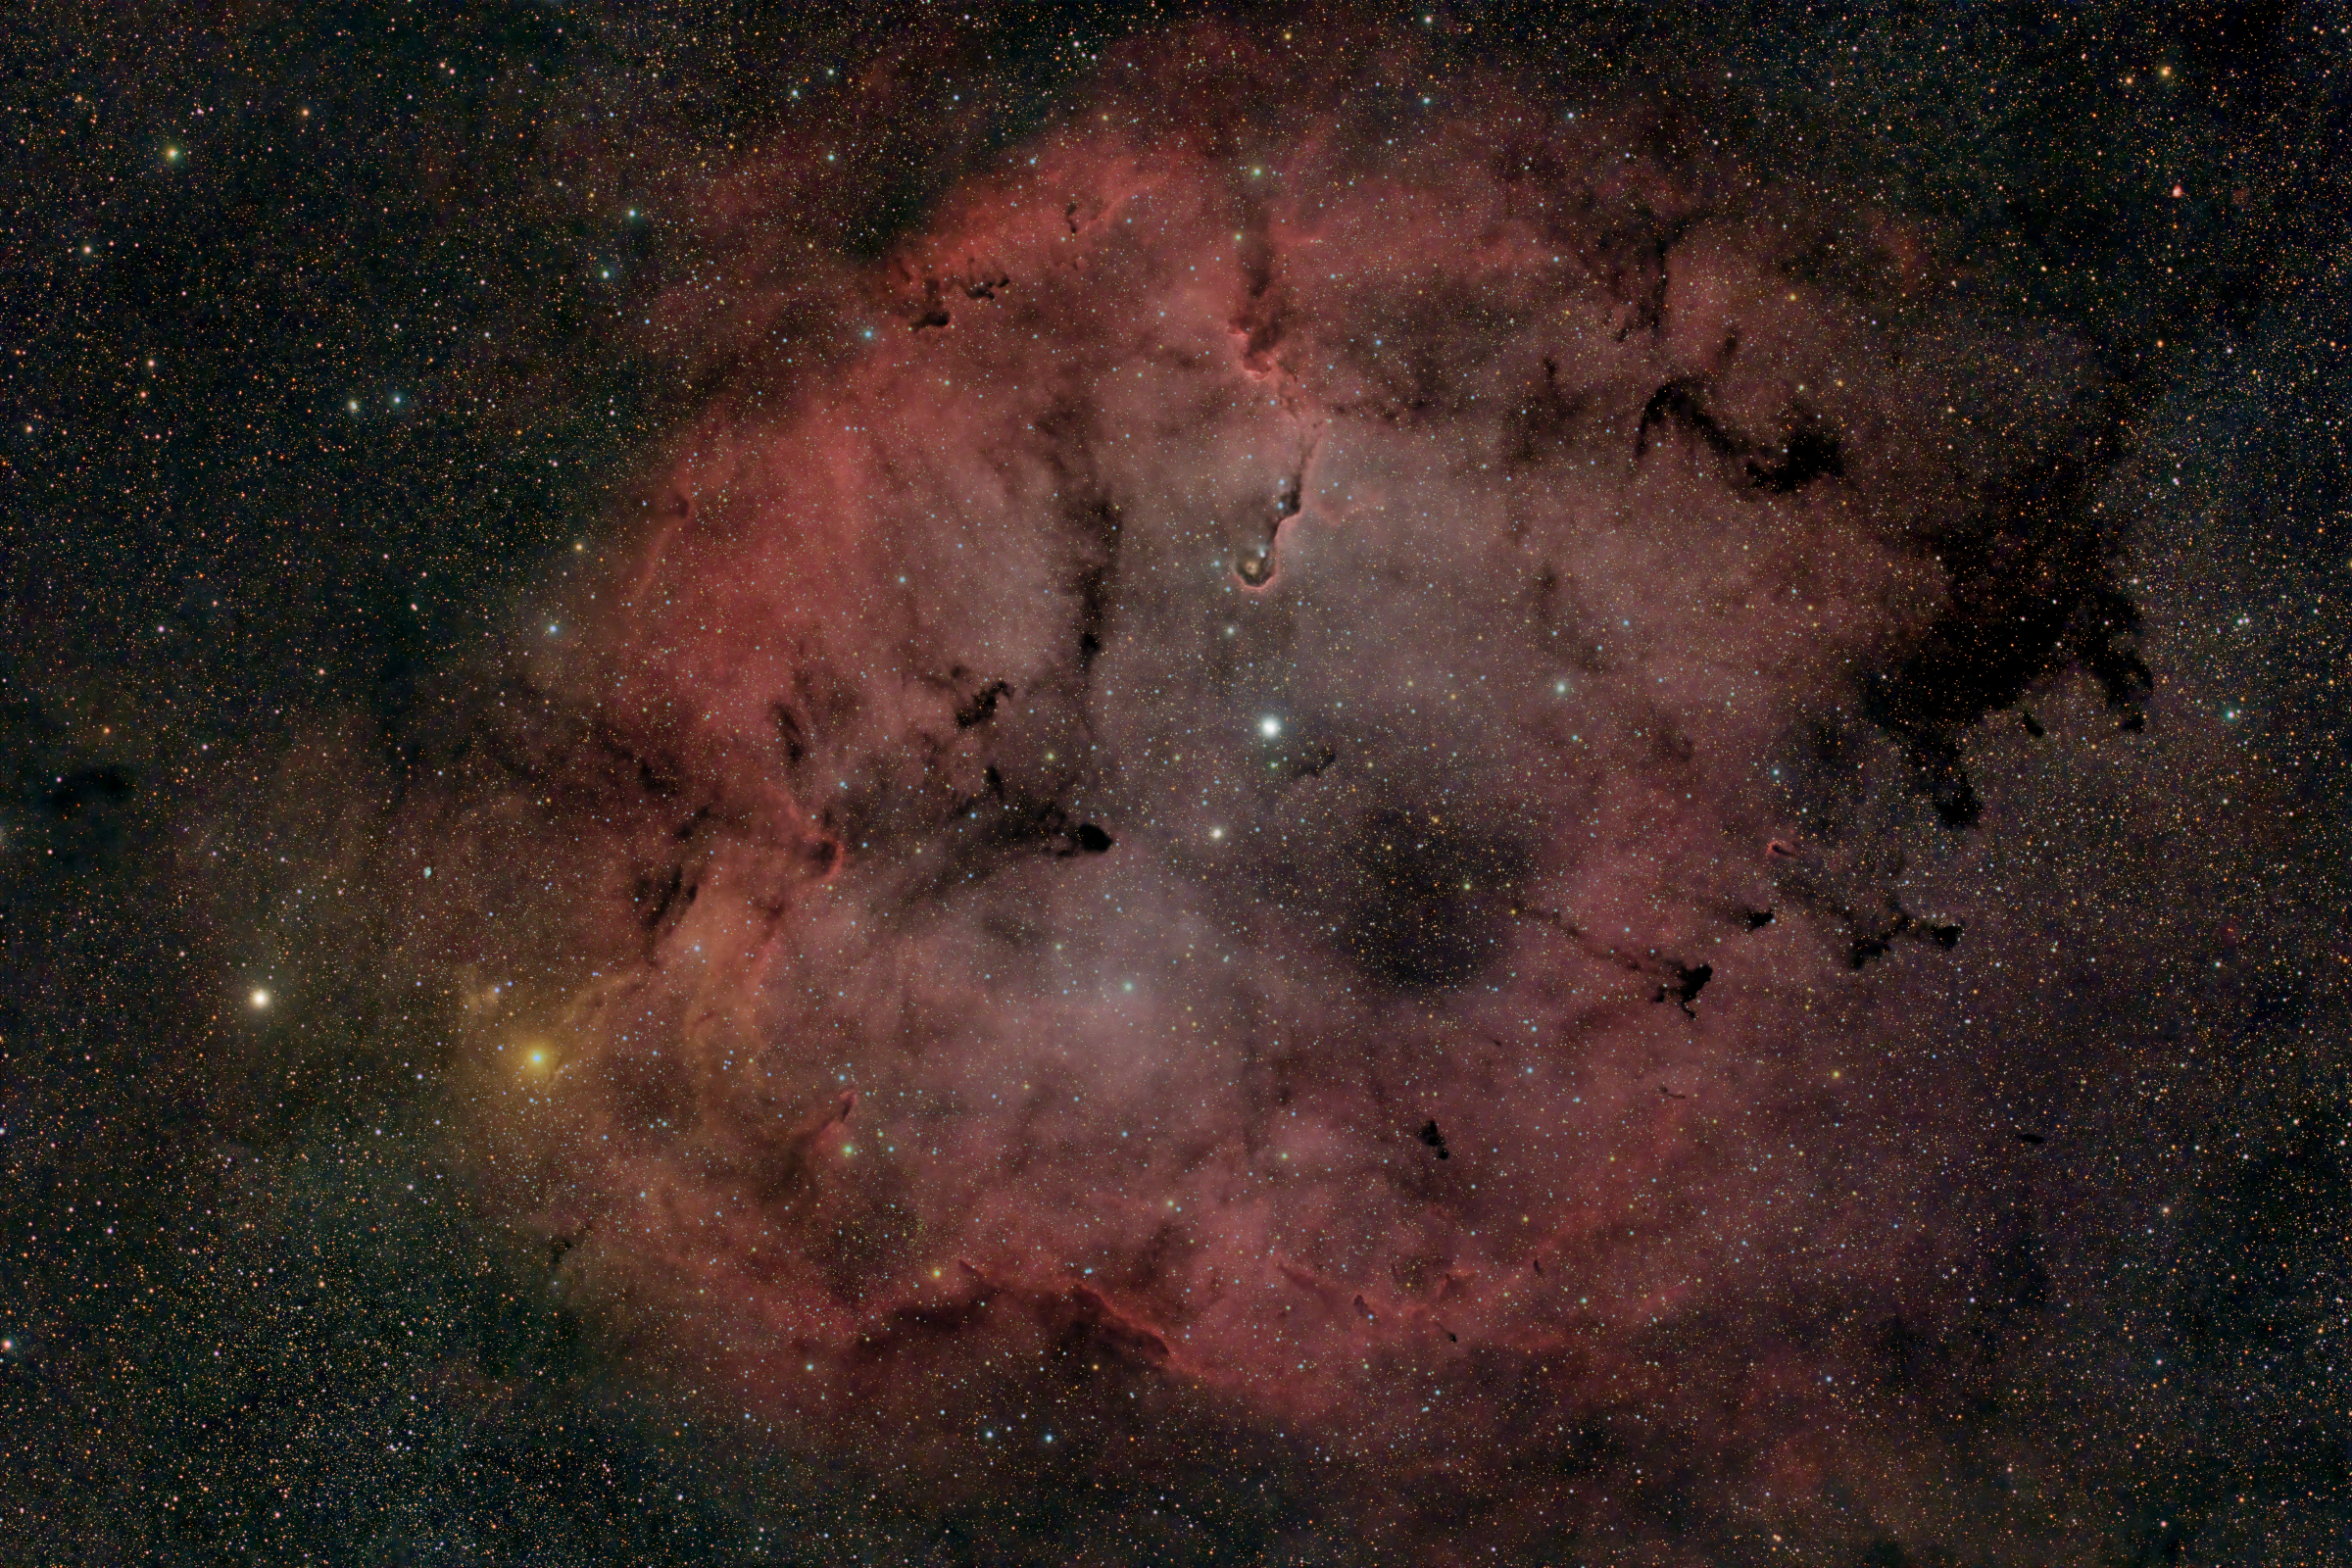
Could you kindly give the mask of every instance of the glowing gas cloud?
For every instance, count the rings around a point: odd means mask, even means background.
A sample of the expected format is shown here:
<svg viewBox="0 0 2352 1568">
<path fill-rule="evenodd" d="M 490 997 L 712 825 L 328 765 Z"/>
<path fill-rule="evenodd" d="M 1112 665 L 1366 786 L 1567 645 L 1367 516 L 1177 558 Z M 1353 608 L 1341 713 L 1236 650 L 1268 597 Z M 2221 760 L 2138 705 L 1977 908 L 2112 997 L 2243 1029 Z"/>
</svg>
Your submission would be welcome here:
<svg viewBox="0 0 2352 1568">
<path fill-rule="evenodd" d="M 2144 680 L 2101 485 L 2116 449 L 2100 375 L 2061 335 L 1962 311 L 1927 241 L 1891 220 L 1747 167 L 1664 110 L 1562 111 L 1497 85 L 1451 111 L 1291 81 L 1240 46 L 1214 85 L 1149 52 L 1065 124 L 979 166 L 879 261 L 805 272 L 788 224 L 720 224 L 731 250 L 664 299 L 662 326 L 705 345 L 711 390 L 630 502 L 625 541 L 509 677 L 419 729 L 439 781 L 401 808 L 416 952 L 484 977 L 469 1067 L 484 1179 L 511 1215 L 555 1238 L 563 1286 L 733 1420 L 940 1499 L 1011 1492 L 1208 1497 L 1267 1544 L 1355 1540 L 1442 1560 L 1768 1561 L 1776 1540 L 1966 1545 L 2022 1518 L 2019 1483 L 1986 1475 L 1990 1446 L 2053 1465 L 2009 1407 L 2025 1314 L 2074 1289 L 2033 1215 L 2032 1096 L 2119 1049 L 2032 980 L 2062 898 L 2016 852 L 2035 805 L 1984 723 L 2038 683 L 2049 723 L 2111 739 L 2137 722 Z"/>
</svg>

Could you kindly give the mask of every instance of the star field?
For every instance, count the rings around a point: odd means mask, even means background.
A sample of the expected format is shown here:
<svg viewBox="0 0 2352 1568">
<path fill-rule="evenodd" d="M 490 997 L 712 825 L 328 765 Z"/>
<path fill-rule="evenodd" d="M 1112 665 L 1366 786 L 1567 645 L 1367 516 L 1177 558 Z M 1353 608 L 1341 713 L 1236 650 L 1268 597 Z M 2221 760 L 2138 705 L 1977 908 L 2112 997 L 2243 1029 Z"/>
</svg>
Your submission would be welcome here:
<svg viewBox="0 0 2352 1568">
<path fill-rule="evenodd" d="M 10 1561 L 1989 1564 L 2337 1561 L 2352 1485 L 2346 993 L 2345 24 L 2325 6 L 1182 8 L 526 5 L 240 11 L 45 5 L 0 27 L 0 1556 Z"/>
</svg>

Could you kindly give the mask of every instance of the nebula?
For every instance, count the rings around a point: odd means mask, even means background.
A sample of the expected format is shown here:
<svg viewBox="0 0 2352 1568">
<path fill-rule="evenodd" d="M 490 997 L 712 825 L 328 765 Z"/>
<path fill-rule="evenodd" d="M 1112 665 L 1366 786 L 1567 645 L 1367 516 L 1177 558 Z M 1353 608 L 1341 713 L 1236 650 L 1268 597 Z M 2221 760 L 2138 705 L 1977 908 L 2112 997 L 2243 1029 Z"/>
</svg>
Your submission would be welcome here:
<svg viewBox="0 0 2352 1568">
<path fill-rule="evenodd" d="M 1411 1561 L 1767 1561 L 1781 1540 L 1904 1556 L 2082 1539 L 2035 1511 L 1981 1448 L 2015 1373 L 2006 1324 L 2070 1288 L 2029 1217 L 2054 1086 L 2110 1064 L 2118 1042 L 2023 979 L 2053 947 L 2051 914 L 2012 852 L 2034 808 L 1983 782 L 1988 715 L 2128 738 L 2150 690 L 2104 487 L 2122 447 L 2103 370 L 2061 331 L 1965 304 L 1928 233 L 1746 165 L 1671 112 L 1634 101 L 1578 112 L 1494 82 L 1444 108 L 1294 81 L 1257 63 L 1198 78 L 1171 48 L 1121 60 L 1083 114 L 980 162 L 879 258 L 817 264 L 788 224 L 747 220 L 657 308 L 708 373 L 698 410 L 656 453 L 600 565 L 573 571 L 526 655 L 414 723 L 389 885 L 417 964 L 468 979 L 467 1131 L 490 1200 L 545 1240 L 558 1289 L 751 1441 L 824 1455 L 925 1499 L 1061 1494 L 1129 1531 L 1057 1560 L 1171 1560 L 1187 1507 L 1272 1554 L 1351 1539 Z"/>
</svg>

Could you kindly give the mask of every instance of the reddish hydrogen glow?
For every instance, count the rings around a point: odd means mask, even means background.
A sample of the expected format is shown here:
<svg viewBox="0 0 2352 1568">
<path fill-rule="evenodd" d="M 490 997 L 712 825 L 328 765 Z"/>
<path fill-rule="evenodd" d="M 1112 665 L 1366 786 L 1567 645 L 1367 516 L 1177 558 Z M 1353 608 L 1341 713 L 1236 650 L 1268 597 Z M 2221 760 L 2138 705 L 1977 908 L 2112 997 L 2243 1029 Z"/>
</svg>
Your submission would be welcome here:
<svg viewBox="0 0 2352 1568">
<path fill-rule="evenodd" d="M 984 1485 L 999 1427 L 1080 1471 L 1218 1445 L 1321 1444 L 1351 1505 L 1424 1542 L 1526 1541 L 1684 1506 L 1730 1541 L 1733 1519 L 1969 1506 L 1917 1500 L 1949 1456 L 1877 1361 L 1887 1327 L 1927 1344 L 1956 1333 L 2008 1222 L 1984 1073 L 1951 1040 L 1961 966 L 2002 952 L 2000 898 L 1981 848 L 1936 820 L 1964 786 L 1944 741 L 1998 691 L 1934 684 L 1958 636 L 2025 591 L 2080 594 L 2102 557 L 2066 489 L 2097 439 L 2082 370 L 2064 345 L 1925 312 L 1902 298 L 1924 252 L 1899 229 L 1791 202 L 1641 117 L 1560 120 L 1523 105 L 1396 128 L 1334 110 L 1245 147 L 1142 106 L 1045 139 L 956 188 L 923 230 L 862 275 L 807 283 L 784 347 L 756 358 L 683 287 L 667 318 L 743 366 L 674 443 L 629 554 L 485 716 L 434 826 L 429 909 L 452 953 L 496 952 L 551 978 L 479 1000 L 482 1102 L 504 1200 L 567 1245 L 562 1267 L 619 1336 L 676 1363 L 714 1403 L 953 1493 Z M 788 264 L 790 242 L 743 225 L 746 273 Z M 1982 1000 L 1970 1024 L 2022 1019 L 2030 1002 Z"/>
</svg>

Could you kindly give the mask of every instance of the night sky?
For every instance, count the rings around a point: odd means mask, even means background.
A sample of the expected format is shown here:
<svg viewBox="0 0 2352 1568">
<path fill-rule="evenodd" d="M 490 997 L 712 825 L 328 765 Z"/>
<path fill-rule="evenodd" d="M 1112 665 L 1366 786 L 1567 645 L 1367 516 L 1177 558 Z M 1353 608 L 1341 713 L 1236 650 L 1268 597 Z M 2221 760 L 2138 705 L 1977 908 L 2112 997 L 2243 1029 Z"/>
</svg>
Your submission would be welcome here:
<svg viewBox="0 0 2352 1568">
<path fill-rule="evenodd" d="M 36 2 L 0 20 L 0 1563 L 2077 1565 L 2352 1564 L 2352 26 L 2324 4 L 1904 6 L 157 5 Z"/>
</svg>

